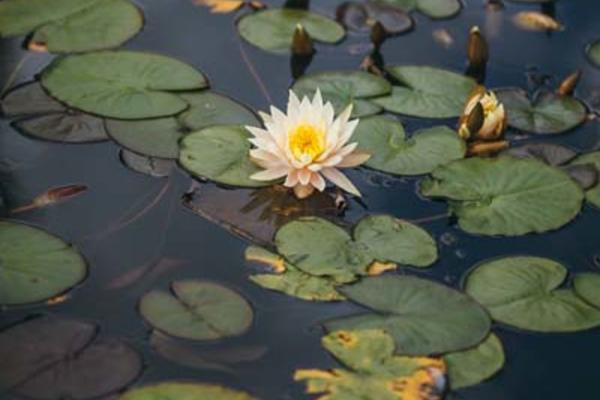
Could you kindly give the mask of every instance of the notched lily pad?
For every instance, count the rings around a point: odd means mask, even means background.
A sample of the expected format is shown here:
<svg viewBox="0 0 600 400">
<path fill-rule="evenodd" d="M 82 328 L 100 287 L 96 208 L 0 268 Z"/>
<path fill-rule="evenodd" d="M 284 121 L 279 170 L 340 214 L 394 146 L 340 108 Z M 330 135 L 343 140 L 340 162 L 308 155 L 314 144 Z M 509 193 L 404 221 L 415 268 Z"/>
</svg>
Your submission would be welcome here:
<svg viewBox="0 0 600 400">
<path fill-rule="evenodd" d="M 460 116 L 468 97 L 476 86 L 476 82 L 471 78 L 446 70 L 425 66 L 387 66 L 386 71 L 399 83 L 393 89 L 390 95 L 377 98 L 373 101 L 388 111 L 405 115 L 426 118 L 450 118 Z"/>
<path fill-rule="evenodd" d="M 102 119 L 85 113 L 68 108 L 48 95 L 44 90 L 39 82 L 35 81 L 14 88 L 3 97 L 0 104 L 3 116 L 16 119 L 13 124 L 17 130 L 29 136 L 40 139 L 68 143 L 82 143 L 102 141 L 108 139 Z"/>
<path fill-rule="evenodd" d="M 598 176 L 600 177 L 600 151 L 597 151 L 585 154 L 584 154 L 576 158 L 570 165 L 573 166 L 591 166 L 595 167 Z M 600 209 L 600 183 L 597 182 L 594 186 L 590 187 L 586 192 L 585 196 L 587 201 Z"/>
<path fill-rule="evenodd" d="M 600 274 L 596 273 L 580 273 L 575 276 L 573 283 L 573 287 L 576 294 L 584 300 L 595 307 L 600 309 Z"/>
<path fill-rule="evenodd" d="M 211 400 L 256 400 L 255 398 L 243 392 L 211 384 L 184 382 L 167 382 L 152 384 L 129 390 L 119 397 L 119 400 L 147 400 L 151 399 L 170 400 L 189 400 L 193 399 L 198 400 L 202 399 Z"/>
<path fill-rule="evenodd" d="M 46 50 L 52 53 L 68 53 L 83 52 L 118 47 L 135 35 L 143 27 L 143 16 L 141 12 L 134 4 L 127 0 L 9 0 L 0 3 L 0 35 L 5 37 L 23 35 L 33 32 L 28 42 L 29 47 L 36 50 Z"/>
<path fill-rule="evenodd" d="M 66 398 L 85 400 L 104 396 L 115 393 L 133 382 L 142 371 L 142 360 L 139 354 L 128 345 L 115 339 L 96 338 L 97 326 L 86 322 L 45 316 L 26 321 L 0 332 L 0 354 L 4 362 L 0 366 L 0 388 L 9 389 L 15 394 L 33 399 L 46 400 L 60 400 Z"/>
<path fill-rule="evenodd" d="M 0 305 L 18 305 L 39 302 L 56 296 L 70 289 L 85 279 L 87 272 L 87 265 L 85 259 L 76 249 L 59 238 L 35 227 L 8 221 L 0 221 L 0 278 Z"/>
<path fill-rule="evenodd" d="M 358 142 L 358 148 L 371 154 L 370 158 L 365 165 L 377 170 L 398 175 L 418 175 L 429 173 L 439 166 L 464 157 L 466 150 L 464 142 L 457 133 L 446 127 L 440 126 L 415 132 L 410 138 L 406 136 L 403 126 L 400 122 L 390 118 L 377 116 L 361 120 L 352 138 Z"/>
<path fill-rule="evenodd" d="M 337 20 L 345 26 L 349 30 L 361 32 L 369 32 L 377 21 L 383 26 L 387 34 L 392 35 L 397 35 L 412 30 L 414 25 L 413 19 L 403 11 L 396 7 L 386 5 L 372 2 L 364 4 L 356 2 L 346 2 L 337 7 L 336 14 Z"/>
<path fill-rule="evenodd" d="M 443 358 L 447 365 L 450 387 L 455 390 L 478 384 L 491 377 L 497 373 L 503 367 L 505 360 L 504 350 L 501 342 L 497 336 L 492 333 L 480 344 L 473 348 L 458 352 L 446 354 Z"/>
<path fill-rule="evenodd" d="M 499 259 L 485 262 L 466 275 L 465 291 L 486 308 L 494 320 L 522 329 L 541 332 L 567 332 L 578 331 L 600 326 L 600 311 L 579 298 L 572 289 L 559 289 L 567 277 L 567 269 L 562 265 L 550 259 L 527 256 L 518 256 Z"/>
<path fill-rule="evenodd" d="M 574 219 L 580 211 L 583 195 L 581 188 L 564 172 L 534 159 L 519 159 L 508 156 L 503 156 L 496 159 L 471 158 L 452 162 L 433 171 L 432 177 L 423 181 L 420 187 L 421 193 L 428 197 L 448 199 L 450 212 L 457 217 L 460 227 L 471 234 L 516 236 L 534 232 L 539 233 L 559 228 Z"/>
<path fill-rule="evenodd" d="M 353 108 L 352 117 L 362 117 L 378 113 L 382 111 L 381 107 L 371 101 L 375 97 L 384 95 L 390 92 L 391 86 L 385 79 L 363 71 L 330 71 L 326 72 L 321 72 L 305 75 L 296 81 L 291 89 L 299 96 L 309 96 L 311 99 L 318 88 L 323 95 L 324 101 L 331 101 L 337 114 L 342 111 L 350 104 L 353 104 Z"/>
<path fill-rule="evenodd" d="M 342 287 L 338 290 L 349 299 L 373 311 L 326 322 L 325 326 L 328 331 L 381 329 L 393 336 L 396 344 L 396 352 L 400 354 L 417 355 L 436 354 L 467 349 L 480 343 L 488 334 L 490 327 L 490 320 L 485 310 L 469 296 L 445 286 L 432 281 L 410 276 L 395 276 L 366 278 L 352 285 Z"/>
<path fill-rule="evenodd" d="M 160 331 L 175 337 L 197 340 L 211 340 L 240 335 L 250 328 L 253 318 L 253 311 L 250 305 L 239 293 L 221 285 L 199 280 L 174 281 L 171 286 L 172 294 L 155 290 L 144 295 L 140 302 L 140 313 L 149 324 Z"/>
<path fill-rule="evenodd" d="M 69 56 L 56 59 L 42 74 L 42 85 L 52 96 L 72 107 L 90 113 L 117 119 L 140 119 L 174 115 L 188 108 L 189 104 L 174 91 L 201 89 L 207 86 L 206 78 L 191 66 L 175 59 L 155 54 L 130 51 L 102 51 L 86 54 Z"/>
<path fill-rule="evenodd" d="M 203 179 L 208 179 L 215 182 L 232 186 L 247 187 L 258 187 L 269 186 L 274 183 L 254 180 L 249 177 L 261 170 L 258 166 L 251 161 L 249 156 L 250 144 L 249 139 L 252 135 L 241 125 L 220 125 L 203 129 L 185 136 L 180 142 L 180 149 L 179 162 L 184 169 L 194 176 Z"/>
<path fill-rule="evenodd" d="M 562 96 L 549 92 L 538 92 L 532 100 L 524 90 L 516 88 L 495 90 L 500 102 L 504 104 L 508 117 L 508 126 L 525 132 L 539 134 L 559 134 L 571 130 L 586 121 L 587 113 L 586 107 L 576 98 L 569 96 Z"/>
<path fill-rule="evenodd" d="M 301 24 L 314 41 L 326 43 L 335 43 L 343 39 L 345 33 L 344 28 L 335 21 L 324 16 L 300 9 L 285 8 L 281 9 L 274 8 L 245 15 L 238 21 L 237 26 L 240 35 L 247 41 L 253 45 L 270 52 L 283 53 L 289 51 L 291 47 L 293 35 L 297 25 Z"/>
</svg>

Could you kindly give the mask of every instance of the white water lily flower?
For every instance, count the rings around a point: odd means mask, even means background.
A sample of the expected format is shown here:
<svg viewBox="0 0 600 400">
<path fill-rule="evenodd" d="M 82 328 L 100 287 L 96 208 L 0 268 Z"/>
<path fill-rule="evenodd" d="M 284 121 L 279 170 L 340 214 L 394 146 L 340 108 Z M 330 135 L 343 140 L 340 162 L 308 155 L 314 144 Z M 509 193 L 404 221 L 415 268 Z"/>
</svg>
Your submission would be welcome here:
<svg viewBox="0 0 600 400">
<path fill-rule="evenodd" d="M 360 192 L 339 169 L 357 166 L 367 161 L 370 155 L 356 150 L 357 143 L 348 143 L 358 124 L 358 119 L 350 120 L 352 105 L 348 106 L 336 119 L 331 102 L 324 103 L 320 92 L 318 89 L 312 101 L 306 96 L 301 101 L 291 90 L 286 114 L 272 106 L 270 114 L 260 113 L 266 129 L 247 126 L 246 129 L 254 136 L 250 141 L 256 148 L 249 151 L 252 161 L 265 170 L 252 175 L 251 179 L 262 181 L 269 181 L 286 177 L 284 185 L 293 189 L 298 198 L 308 197 L 316 189 L 322 192 L 326 186 L 326 179 L 346 191 L 356 196 L 360 196 Z"/>
</svg>

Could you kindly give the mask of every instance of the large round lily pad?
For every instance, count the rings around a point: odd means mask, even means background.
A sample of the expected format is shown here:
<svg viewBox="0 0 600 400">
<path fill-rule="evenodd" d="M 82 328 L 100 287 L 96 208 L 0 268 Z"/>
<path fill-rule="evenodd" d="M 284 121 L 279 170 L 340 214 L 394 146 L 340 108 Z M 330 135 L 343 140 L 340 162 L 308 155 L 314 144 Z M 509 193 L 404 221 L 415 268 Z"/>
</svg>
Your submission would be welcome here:
<svg viewBox="0 0 600 400">
<path fill-rule="evenodd" d="M 407 12 L 414 11 L 418 11 L 434 19 L 443 19 L 452 17 L 459 13 L 462 7 L 460 0 L 379 0 L 377 1 L 397 7 Z"/>
<path fill-rule="evenodd" d="M 46 316 L 29 320 L 0 332 L 0 354 L 4 362 L 0 365 L 0 390 L 10 389 L 14 393 L 29 399 L 50 400 L 59 400 L 67 398 L 82 400 L 99 398 L 115 393 L 135 380 L 141 372 L 143 367 L 140 355 L 128 345 L 115 339 L 96 339 L 97 327 L 87 322 Z"/>
<path fill-rule="evenodd" d="M 570 289 L 558 289 L 567 277 L 567 268 L 552 260 L 538 257 L 524 256 L 502 258 L 485 262 L 470 272 L 466 277 L 465 286 L 467 293 L 488 309 L 494 320 L 523 329 L 542 332 L 566 332 L 582 330 L 600 326 L 600 310 L 593 307 L 580 298 Z"/>
<path fill-rule="evenodd" d="M 179 161 L 183 168 L 194 176 L 207 179 L 227 185 L 245 187 L 258 187 L 271 185 L 273 183 L 250 179 L 250 176 L 260 171 L 259 167 L 250 160 L 249 156 L 250 144 L 249 140 L 252 135 L 241 125 L 219 125 L 206 128 L 188 135 L 180 141 L 180 150 Z"/>
<path fill-rule="evenodd" d="M 177 158 L 179 154 L 179 140 L 183 135 L 182 129 L 176 118 L 168 117 L 164 118 L 137 121 L 127 120 L 106 120 L 106 129 L 111 138 L 121 146 L 136 153 L 150 157 L 173 159 Z"/>
<path fill-rule="evenodd" d="M 203 75 L 192 67 L 180 61 L 156 54 L 128 51 L 104 51 L 80 55 L 75 55 L 57 59 L 42 74 L 42 83 L 52 96 L 74 108 L 98 115 L 120 119 L 138 119 L 174 115 L 189 107 L 188 103 L 173 91 L 200 89 L 208 85 Z"/>
<path fill-rule="evenodd" d="M 331 101 L 337 114 L 352 103 L 353 107 L 352 117 L 363 117 L 381 112 L 382 108 L 368 99 L 384 95 L 390 92 L 391 86 L 385 79 L 363 71 L 329 71 L 305 75 L 296 81 L 291 89 L 299 96 L 307 96 L 312 97 L 319 88 L 325 101 Z"/>
<path fill-rule="evenodd" d="M 240 294 L 224 286 L 206 281 L 194 280 L 174 281 L 171 286 L 172 294 L 160 291 L 151 291 L 143 296 L 140 303 L 140 312 L 147 322 L 155 328 L 167 334 L 177 337 L 198 340 L 210 340 L 239 335 L 248 330 L 252 323 L 253 317 L 253 311 L 250 305 Z"/>
<path fill-rule="evenodd" d="M 366 278 L 353 285 L 345 286 L 338 289 L 347 298 L 374 311 L 331 321 L 325 324 L 328 331 L 349 330 L 382 329 L 394 337 L 396 343 L 397 353 L 413 355 L 435 354 L 466 349 L 480 343 L 488 334 L 490 327 L 490 320 L 485 310 L 477 303 L 462 293 L 435 282 L 411 276 L 381 276 L 372 278 Z"/>
<path fill-rule="evenodd" d="M 588 46 L 587 53 L 590 60 L 595 66 L 600 68 L 600 41 L 597 41 Z"/>
<path fill-rule="evenodd" d="M 28 44 L 33 47 L 46 49 L 51 53 L 82 52 L 118 47 L 132 37 L 143 27 L 143 17 L 139 9 L 128 0 L 8 0 L 0 3 L 0 36 L 6 36 L 25 35 L 33 31 Z"/>
<path fill-rule="evenodd" d="M 294 32 L 297 25 L 301 24 L 313 40 L 326 43 L 335 43 L 341 40 L 345 34 L 344 28 L 336 22 L 324 16 L 300 9 L 282 8 L 284 9 L 271 9 L 246 15 L 239 20 L 237 25 L 240 35 L 250 43 L 264 50 L 279 53 L 289 51 L 291 47 Z"/>
<path fill-rule="evenodd" d="M 62 240 L 40 229 L 26 225 L 7 221 L 0 221 L 0 305 L 16 305 L 42 301 L 60 294 L 76 285 L 86 277 L 87 267 L 85 260 L 77 250 Z"/>
<path fill-rule="evenodd" d="M 496 91 L 499 101 L 503 103 L 506 109 L 508 117 L 508 125 L 514 128 L 527 132 L 539 134 L 557 134 L 565 132 L 576 127 L 585 121 L 587 114 L 586 108 L 580 101 L 573 97 L 569 96 L 560 96 L 556 94 L 548 92 L 540 92 L 532 101 L 528 96 L 526 92 L 521 89 L 504 89 Z"/>
<path fill-rule="evenodd" d="M 581 273 L 576 275 L 573 281 L 573 285 L 575 293 L 588 303 L 600 309 L 600 273 Z"/>
<path fill-rule="evenodd" d="M 502 344 L 498 337 L 492 333 L 480 344 L 473 348 L 458 352 L 446 354 L 443 358 L 447 366 L 450 383 L 450 387 L 454 390 L 470 386 L 475 385 L 491 377 L 495 374 L 503 367 L 505 360 L 504 352 Z"/>
<path fill-rule="evenodd" d="M 578 157 L 572 162 L 572 165 L 594 165 L 599 175 L 600 173 L 600 151 L 596 151 L 589 153 L 585 154 Z M 596 185 L 586 191 L 586 200 L 600 209 L 600 183 L 596 183 Z"/>
<path fill-rule="evenodd" d="M 202 92 L 188 93 L 181 94 L 181 98 L 190 104 L 190 108 L 177 117 L 179 121 L 186 129 L 192 131 L 199 130 L 203 128 L 215 125 L 237 124 L 242 125 L 258 126 L 260 122 L 254 112 L 247 107 L 236 101 L 226 96 L 210 91 L 200 91 Z"/>
<path fill-rule="evenodd" d="M 153 384 L 129 390 L 119 397 L 119 400 L 253 400 L 254 398 L 243 392 L 211 384 L 184 382 L 162 382 L 164 383 Z"/>
<path fill-rule="evenodd" d="M 448 118 L 460 116 L 470 94 L 476 86 L 476 82 L 470 78 L 450 71 L 424 66 L 390 66 L 385 69 L 394 79 L 398 81 L 398 85 L 393 87 L 392 94 L 373 100 L 387 111 L 406 115 L 427 118 Z"/>
<path fill-rule="evenodd" d="M 407 138 L 402 124 L 398 121 L 385 117 L 375 116 L 361 120 L 352 138 L 359 143 L 358 148 L 371 154 L 370 158 L 365 165 L 371 168 L 381 171 L 398 175 L 417 175 L 429 173 L 439 166 L 446 164 L 451 161 L 463 158 L 466 150 L 464 142 L 453 130 L 443 126 L 435 127 L 419 131 Z"/>
<path fill-rule="evenodd" d="M 435 198 L 440 197 L 448 199 L 451 213 L 458 217 L 459 226 L 467 232 L 478 234 L 515 236 L 533 232 L 539 233 L 559 228 L 572 220 L 580 211 L 583 195 L 581 188 L 564 172 L 534 159 L 519 159 L 507 156 L 503 156 L 496 159 L 471 158 L 452 162 L 435 170 L 431 177 L 421 182 L 421 192 L 426 196 Z"/>
</svg>

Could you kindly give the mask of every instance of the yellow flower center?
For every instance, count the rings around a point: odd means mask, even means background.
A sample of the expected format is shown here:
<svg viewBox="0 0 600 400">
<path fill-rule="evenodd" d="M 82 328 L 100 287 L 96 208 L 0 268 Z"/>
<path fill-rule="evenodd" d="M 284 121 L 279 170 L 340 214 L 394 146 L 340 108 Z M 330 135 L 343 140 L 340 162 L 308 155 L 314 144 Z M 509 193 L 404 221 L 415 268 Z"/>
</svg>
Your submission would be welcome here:
<svg viewBox="0 0 600 400">
<path fill-rule="evenodd" d="M 302 123 L 292 130 L 289 135 L 289 147 L 294 157 L 299 161 L 313 161 L 325 151 L 325 132 L 317 127 L 308 124 Z"/>
</svg>

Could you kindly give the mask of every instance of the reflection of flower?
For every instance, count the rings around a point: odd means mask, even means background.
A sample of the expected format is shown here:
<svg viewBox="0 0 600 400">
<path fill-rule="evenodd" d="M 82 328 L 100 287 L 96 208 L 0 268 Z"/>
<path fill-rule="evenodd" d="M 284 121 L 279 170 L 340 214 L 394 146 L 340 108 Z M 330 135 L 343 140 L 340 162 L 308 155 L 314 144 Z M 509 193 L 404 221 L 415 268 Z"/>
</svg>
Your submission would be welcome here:
<svg viewBox="0 0 600 400">
<path fill-rule="evenodd" d="M 251 159 L 264 170 L 251 176 L 254 180 L 268 181 L 286 177 L 284 186 L 294 189 L 296 196 L 300 198 L 308 197 L 315 190 L 324 191 L 326 184 L 325 178 L 349 193 L 360 196 L 359 191 L 338 168 L 354 167 L 363 163 L 369 158 L 368 154 L 356 151 L 357 143 L 348 144 L 359 120 L 349 120 L 352 109 L 351 104 L 335 119 L 333 105 L 328 102 L 324 104 L 320 91 L 318 89 L 312 101 L 306 96 L 301 101 L 291 90 L 287 110 L 287 115 L 275 107 L 271 107 L 271 115 L 260 113 L 266 128 L 245 127 L 254 136 L 250 141 L 256 148 L 250 151 Z"/>
<path fill-rule="evenodd" d="M 474 93 L 468 101 L 460 121 L 459 132 L 460 136 L 464 139 L 493 140 L 497 139 L 501 137 L 506 127 L 506 115 L 504 107 L 498 100 L 496 96 L 493 92 L 486 92 L 483 87 L 479 87 Z"/>
</svg>

